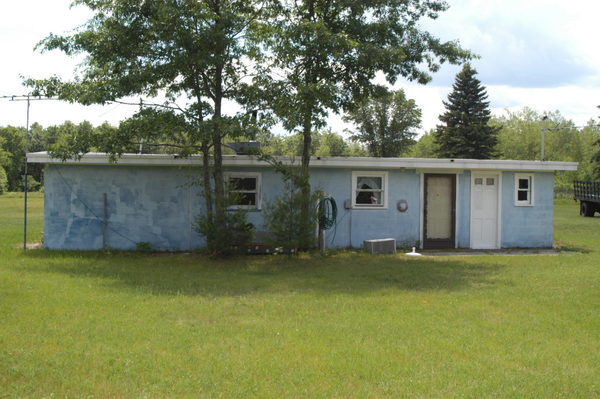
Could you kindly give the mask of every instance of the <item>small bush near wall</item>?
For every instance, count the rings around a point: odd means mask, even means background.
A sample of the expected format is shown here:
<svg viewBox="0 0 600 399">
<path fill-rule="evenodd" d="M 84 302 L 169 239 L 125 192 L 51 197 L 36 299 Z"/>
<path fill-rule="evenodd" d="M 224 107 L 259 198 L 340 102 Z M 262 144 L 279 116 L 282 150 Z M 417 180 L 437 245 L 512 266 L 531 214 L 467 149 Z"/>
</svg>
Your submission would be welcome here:
<svg viewBox="0 0 600 399">
<path fill-rule="evenodd" d="M 315 245 L 315 232 L 317 217 L 316 206 L 310 208 L 309 225 L 307 229 L 303 231 L 300 217 L 302 204 L 302 194 L 300 190 L 295 188 L 288 182 L 285 187 L 283 194 L 265 207 L 264 214 L 265 227 L 269 234 L 273 245 L 290 249 L 296 249 L 301 247 L 303 243 L 308 243 L 312 249 Z M 318 196 L 314 194 L 310 202 L 316 205 Z"/>
<path fill-rule="evenodd" d="M 196 231 L 206 238 L 207 243 L 212 243 L 207 248 L 210 254 L 227 255 L 231 255 L 247 247 L 251 242 L 254 231 L 254 226 L 247 221 L 247 212 L 243 210 L 226 211 L 224 225 L 221 229 L 216 229 L 214 223 L 210 221 L 206 216 L 200 215 L 196 220 Z"/>
</svg>

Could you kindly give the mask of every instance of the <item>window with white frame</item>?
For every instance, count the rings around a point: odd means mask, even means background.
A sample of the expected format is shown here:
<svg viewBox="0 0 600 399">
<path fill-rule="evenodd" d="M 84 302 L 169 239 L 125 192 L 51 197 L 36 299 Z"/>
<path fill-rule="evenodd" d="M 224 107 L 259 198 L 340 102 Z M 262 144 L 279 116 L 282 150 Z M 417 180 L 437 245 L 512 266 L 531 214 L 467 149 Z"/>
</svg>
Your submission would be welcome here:
<svg viewBox="0 0 600 399">
<path fill-rule="evenodd" d="M 533 206 L 534 204 L 533 192 L 534 176 L 533 174 L 515 174 L 515 206 Z"/>
<path fill-rule="evenodd" d="M 387 172 L 376 172 L 368 171 L 362 172 L 358 171 L 352 173 L 353 194 L 352 201 L 353 208 L 380 209 L 387 207 Z"/>
<path fill-rule="evenodd" d="M 261 209 L 261 197 L 260 193 L 261 181 L 261 177 L 260 173 L 241 172 L 237 173 L 226 173 L 230 205 L 228 209 Z"/>
</svg>

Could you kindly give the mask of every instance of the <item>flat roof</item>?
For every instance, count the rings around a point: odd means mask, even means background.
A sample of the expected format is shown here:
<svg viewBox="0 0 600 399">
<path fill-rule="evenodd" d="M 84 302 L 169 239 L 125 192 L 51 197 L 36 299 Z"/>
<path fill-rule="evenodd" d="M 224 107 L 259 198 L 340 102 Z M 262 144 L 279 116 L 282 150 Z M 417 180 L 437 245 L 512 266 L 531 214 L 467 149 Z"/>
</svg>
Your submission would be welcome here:
<svg viewBox="0 0 600 399">
<path fill-rule="evenodd" d="M 390 158 L 368 157 L 328 157 L 311 157 L 310 166 L 328 168 L 406 169 L 455 170 L 469 169 L 474 170 L 541 171 L 577 171 L 578 162 L 515 160 L 444 159 L 428 158 Z M 80 160 L 72 159 L 64 161 L 58 158 L 51 157 L 49 153 L 45 152 L 27 153 L 27 161 L 31 163 L 77 165 L 125 165 L 148 166 L 202 166 L 202 158 L 199 154 L 186 157 L 168 154 L 124 154 L 112 163 L 106 153 L 88 153 L 83 155 Z M 258 160 L 256 156 L 250 155 L 223 155 L 223 166 L 270 167 L 269 163 Z M 288 163 L 300 164 L 300 157 L 291 157 L 279 156 L 275 159 Z"/>
</svg>

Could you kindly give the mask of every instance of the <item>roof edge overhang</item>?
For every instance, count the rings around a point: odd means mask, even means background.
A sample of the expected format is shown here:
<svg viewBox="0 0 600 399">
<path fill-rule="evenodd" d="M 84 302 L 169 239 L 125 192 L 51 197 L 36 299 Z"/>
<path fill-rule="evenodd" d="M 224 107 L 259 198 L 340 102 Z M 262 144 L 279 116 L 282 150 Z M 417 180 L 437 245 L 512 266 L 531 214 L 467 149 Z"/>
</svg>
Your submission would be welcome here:
<svg viewBox="0 0 600 399">
<path fill-rule="evenodd" d="M 572 162 L 513 160 L 444 159 L 426 158 L 387 158 L 365 157 L 311 157 L 310 166 L 327 168 L 410 169 L 476 170 L 555 171 L 577 171 L 578 162 Z M 202 165 L 202 157 L 198 155 L 183 157 L 167 154 L 124 154 L 112 163 L 106 153 L 88 153 L 83 155 L 80 160 L 72 159 L 64 161 L 58 158 L 54 158 L 47 152 L 27 153 L 27 162 L 32 163 L 74 165 L 119 165 L 142 166 L 177 166 L 198 167 Z M 223 166 L 256 167 L 270 167 L 269 163 L 258 160 L 256 156 L 248 155 L 224 155 L 223 160 Z M 300 157 L 285 157 L 281 156 L 274 159 L 290 164 L 300 165 Z"/>
</svg>

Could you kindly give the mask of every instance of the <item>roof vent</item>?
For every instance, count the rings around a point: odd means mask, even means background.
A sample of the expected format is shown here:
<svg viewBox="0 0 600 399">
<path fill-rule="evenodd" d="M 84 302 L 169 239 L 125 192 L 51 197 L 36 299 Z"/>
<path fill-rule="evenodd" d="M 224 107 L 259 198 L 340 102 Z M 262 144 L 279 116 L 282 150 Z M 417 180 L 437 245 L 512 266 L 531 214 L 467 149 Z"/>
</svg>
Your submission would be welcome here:
<svg viewBox="0 0 600 399">
<path fill-rule="evenodd" d="M 226 143 L 225 145 L 235 151 L 236 155 L 246 155 L 257 154 L 260 148 L 260 143 L 256 141 L 249 141 L 247 142 L 242 142 Z"/>
</svg>

